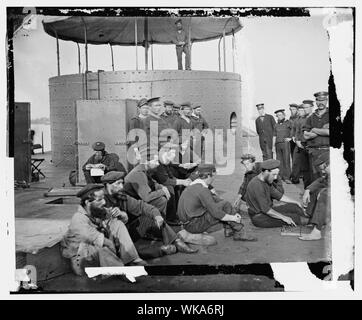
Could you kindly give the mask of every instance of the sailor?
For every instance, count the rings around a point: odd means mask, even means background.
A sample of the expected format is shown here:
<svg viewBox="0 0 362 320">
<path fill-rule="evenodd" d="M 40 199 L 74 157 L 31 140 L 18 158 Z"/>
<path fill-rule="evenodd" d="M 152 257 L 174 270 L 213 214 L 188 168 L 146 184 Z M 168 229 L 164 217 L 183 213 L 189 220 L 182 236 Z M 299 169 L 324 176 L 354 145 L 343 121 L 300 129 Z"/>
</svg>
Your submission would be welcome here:
<svg viewBox="0 0 362 320">
<path fill-rule="evenodd" d="M 290 104 L 289 105 L 290 114 L 289 121 L 291 124 L 292 129 L 291 130 L 291 135 L 292 139 L 290 142 L 290 148 L 292 159 L 293 160 L 294 153 L 294 149 L 296 145 L 295 142 L 295 123 L 299 117 L 298 114 L 298 105 L 294 103 Z"/>
<path fill-rule="evenodd" d="M 209 126 L 207 122 L 203 116 L 202 115 L 202 109 L 201 105 L 196 104 L 193 108 L 192 107 L 193 111 L 191 115 L 191 119 L 194 123 L 194 128 L 199 130 L 201 132 L 204 130 L 209 128 Z"/>
<path fill-rule="evenodd" d="M 329 111 L 327 107 L 328 103 L 328 92 L 318 92 L 314 94 L 316 98 L 317 110 L 308 117 L 305 124 L 303 128 L 304 137 L 306 140 L 307 149 L 309 154 L 309 162 L 312 169 L 312 182 L 319 176 L 317 168 L 313 164 L 320 155 L 326 151 L 329 151 L 330 142 L 329 139 Z"/>
<path fill-rule="evenodd" d="M 285 119 L 285 109 L 280 109 L 275 111 L 276 116 L 278 120 L 275 126 L 276 139 L 275 142 L 276 157 L 280 162 L 280 174 L 282 178 L 286 183 L 290 184 L 291 168 L 290 142 L 292 138 L 291 137 L 292 126 L 289 120 Z"/>
<path fill-rule="evenodd" d="M 248 214 L 254 226 L 262 228 L 269 228 L 280 227 L 284 225 L 290 225 L 292 226 L 308 224 L 308 219 L 304 214 L 302 204 L 290 198 L 275 188 L 272 184 L 279 174 L 280 160 L 269 159 L 261 163 L 261 173 L 256 176 L 249 182 L 245 196 L 248 209 Z M 273 199 L 287 203 L 279 206 L 273 206 Z"/>
<path fill-rule="evenodd" d="M 105 195 L 106 205 L 111 209 L 112 217 L 120 219 L 125 223 L 131 237 L 134 242 L 140 256 L 145 259 L 156 258 L 165 255 L 173 254 L 177 252 L 194 253 L 198 251 L 188 246 L 165 221 L 157 208 L 141 200 L 137 200 L 124 193 L 123 188 L 123 178 L 118 172 L 111 172 L 102 177 L 102 182 L 105 186 Z M 148 236 L 162 240 L 163 245 L 159 245 L 154 243 L 148 243 L 142 246 L 139 240 Z"/>
<path fill-rule="evenodd" d="M 191 65 L 190 67 L 191 61 L 190 52 L 189 41 L 189 37 L 187 32 L 183 29 L 182 21 L 183 20 L 179 19 L 175 22 L 176 28 L 176 30 L 173 42 L 176 46 L 176 50 L 178 65 L 178 70 L 183 70 L 182 59 L 182 54 L 184 51 L 185 55 L 185 69 L 187 70 L 191 70 Z"/>
<path fill-rule="evenodd" d="M 127 172 L 123 164 L 119 162 L 119 156 L 114 153 L 108 153 L 105 149 L 105 144 L 100 141 L 93 143 L 92 148 L 95 152 L 85 163 L 82 168 L 86 182 L 87 183 L 99 183 L 101 175 L 108 172 L 112 171 L 116 171 L 123 172 L 125 176 Z M 98 169 L 102 171 L 98 176 L 92 176 L 92 169 Z"/>
<path fill-rule="evenodd" d="M 216 169 L 214 165 L 208 164 L 200 164 L 194 174 L 198 177 L 182 192 L 178 206 L 178 215 L 180 219 L 184 224 L 184 229 L 191 233 L 201 233 L 207 231 L 213 226 L 222 223 L 224 226 L 224 231 L 225 237 L 232 237 L 236 241 L 256 241 L 257 239 L 251 236 L 247 235 L 241 222 L 241 216 L 234 211 L 231 204 L 227 200 L 215 199 L 209 187 L 212 183 L 216 174 Z"/>
<path fill-rule="evenodd" d="M 149 113 L 147 118 L 143 120 L 143 125 L 147 138 L 147 146 L 140 146 L 140 151 L 143 157 L 143 159 L 147 153 L 147 159 L 152 159 L 154 155 L 157 155 L 158 151 L 166 142 L 176 138 L 174 131 L 169 128 L 169 124 L 164 117 L 160 116 L 164 113 L 164 106 L 162 101 L 160 97 L 154 97 L 148 100 L 148 104 L 150 108 Z"/>
<path fill-rule="evenodd" d="M 263 156 L 263 160 L 272 159 L 273 157 L 273 150 L 275 143 L 275 126 L 276 122 L 273 116 L 265 113 L 264 107 L 263 103 L 255 105 L 259 113 L 259 117 L 255 120 L 256 130 L 259 137 L 259 143 Z"/>
<path fill-rule="evenodd" d="M 309 111 L 311 108 L 310 100 L 304 100 L 302 104 L 298 107 L 298 111 L 299 117 L 296 121 L 294 125 L 295 129 L 295 138 L 296 146 L 294 150 L 293 163 L 292 167 L 291 180 L 295 184 L 299 183 L 300 175 L 303 179 L 304 189 L 311 183 L 311 174 L 310 170 L 309 163 L 308 153 L 306 149 L 306 140 L 304 137 L 302 129 L 304 127 L 306 120 L 308 116 L 306 111 Z"/>
<path fill-rule="evenodd" d="M 104 186 L 101 184 L 88 184 L 77 193 L 77 197 L 81 198 L 81 203 L 77 211 L 72 218 L 68 230 L 61 241 L 62 255 L 66 258 L 70 258 L 72 270 L 78 275 L 85 275 L 84 268 L 87 266 L 97 265 L 101 267 L 132 265 L 145 265 L 146 263 L 140 258 L 126 227 L 124 223 L 118 219 L 111 218 L 109 214 L 104 196 Z"/>
<path fill-rule="evenodd" d="M 164 102 L 164 106 L 165 110 L 163 114 L 161 116 L 165 119 L 168 124 L 168 127 L 171 128 L 173 127 L 173 124 L 176 119 L 177 119 L 177 115 L 174 112 L 174 104 L 172 101 L 168 100 L 167 100 L 165 101 Z"/>
</svg>

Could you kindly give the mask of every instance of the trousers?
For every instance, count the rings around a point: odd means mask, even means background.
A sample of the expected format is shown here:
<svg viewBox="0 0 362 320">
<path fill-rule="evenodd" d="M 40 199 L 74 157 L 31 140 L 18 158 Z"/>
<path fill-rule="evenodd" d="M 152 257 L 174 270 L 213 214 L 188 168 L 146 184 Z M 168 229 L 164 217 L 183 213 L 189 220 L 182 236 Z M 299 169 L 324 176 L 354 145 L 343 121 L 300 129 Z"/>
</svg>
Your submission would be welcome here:
<svg viewBox="0 0 362 320">
<path fill-rule="evenodd" d="M 281 227 L 287 223 L 279 219 L 270 216 L 264 213 L 252 214 L 249 209 L 248 213 L 251 219 L 252 224 L 257 227 L 262 228 L 272 228 Z M 303 211 L 298 205 L 289 203 L 271 208 L 278 212 L 293 219 L 293 220 L 297 225 L 301 225 L 301 216 L 304 216 Z"/>
<path fill-rule="evenodd" d="M 281 176 L 283 180 L 290 179 L 291 171 L 290 147 L 289 142 L 279 142 L 281 143 L 276 143 L 275 147 L 276 151 L 276 157 L 280 162 L 280 176 Z"/>
<path fill-rule="evenodd" d="M 176 46 L 176 51 L 178 66 L 178 70 L 183 70 L 182 59 L 182 54 L 184 51 L 185 55 L 185 69 L 187 70 L 191 70 L 190 65 L 190 50 L 188 44 L 181 46 Z"/>
</svg>

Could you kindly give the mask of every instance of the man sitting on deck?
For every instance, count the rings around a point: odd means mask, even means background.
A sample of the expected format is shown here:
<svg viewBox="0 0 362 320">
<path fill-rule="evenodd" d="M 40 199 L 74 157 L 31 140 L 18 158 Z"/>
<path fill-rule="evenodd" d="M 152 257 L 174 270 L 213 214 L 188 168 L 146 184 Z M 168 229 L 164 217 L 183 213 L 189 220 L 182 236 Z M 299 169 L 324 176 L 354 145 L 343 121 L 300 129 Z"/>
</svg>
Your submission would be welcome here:
<svg viewBox="0 0 362 320">
<path fill-rule="evenodd" d="M 318 240 L 322 238 L 322 232 L 321 234 L 322 227 L 330 222 L 330 194 L 329 175 L 330 171 L 329 162 L 329 152 L 326 152 L 318 157 L 316 161 L 314 162 L 314 166 L 318 167 L 322 174 L 322 177 L 317 179 L 310 185 L 308 187 L 304 196 L 304 201 L 313 200 L 308 203 L 308 208 L 311 208 L 311 218 L 309 223 L 315 225 L 311 233 L 307 235 L 303 236 L 298 239 L 303 240 Z M 312 194 L 312 197 L 309 197 L 309 189 Z"/>
<path fill-rule="evenodd" d="M 304 216 L 304 212 L 300 203 L 290 198 L 275 188 L 272 184 L 277 177 L 279 170 L 280 161 L 272 159 L 264 161 L 261 165 L 261 172 L 249 182 L 245 196 L 249 215 L 253 224 L 257 227 L 268 228 L 280 227 L 286 224 L 294 226 L 299 225 L 303 225 L 308 223 L 308 218 Z M 273 207 L 273 199 L 287 203 L 287 204 Z"/>
<path fill-rule="evenodd" d="M 243 154 L 241 157 L 241 164 L 245 167 L 245 171 L 244 178 L 242 184 L 239 189 L 238 196 L 234 204 L 234 208 L 239 209 L 242 201 L 246 202 L 246 195 L 247 187 L 250 181 L 261 172 L 261 162 L 255 162 L 255 156 L 251 154 Z M 276 179 L 271 183 L 275 188 L 282 193 L 284 193 L 284 190 L 281 178 L 279 174 Z"/>
<path fill-rule="evenodd" d="M 119 161 L 119 157 L 114 153 L 108 153 L 105 149 L 105 143 L 98 141 L 93 144 L 92 148 L 95 152 L 85 163 L 82 168 L 86 182 L 87 184 L 94 183 L 99 183 L 101 175 L 97 176 L 92 176 L 92 169 L 98 169 L 106 173 L 112 171 L 118 171 L 127 174 L 127 172 L 123 165 Z"/>
<path fill-rule="evenodd" d="M 165 222 L 157 208 L 141 200 L 137 200 L 127 195 L 123 191 L 123 178 L 121 174 L 117 172 L 110 172 L 102 177 L 102 181 L 105 185 L 105 194 L 106 206 L 111 208 L 112 216 L 122 220 L 126 224 L 132 239 L 135 243 L 139 253 L 143 258 L 147 259 L 159 257 L 166 254 L 174 254 L 176 251 L 186 253 L 193 253 L 197 252 L 182 241 L 172 228 Z M 151 235 L 153 238 L 162 239 L 163 243 L 161 246 L 149 244 L 144 248 L 136 245 L 138 240 Z"/>
<path fill-rule="evenodd" d="M 138 265 L 145 265 L 146 263 L 139 256 L 126 227 L 123 222 L 117 219 L 109 218 L 109 212 L 105 206 L 106 202 L 104 196 L 104 186 L 100 184 L 88 184 L 79 191 L 76 195 L 82 200 L 78 210 L 72 218 L 68 230 L 61 243 L 63 257 L 71 259 L 71 266 L 74 272 L 78 275 L 84 275 L 84 267 L 87 265 L 104 267 L 111 266 Z"/>
<path fill-rule="evenodd" d="M 180 219 L 184 224 L 184 229 L 191 233 L 201 233 L 206 231 L 211 227 L 221 222 L 224 224 L 224 232 L 226 237 L 233 236 L 233 239 L 237 241 L 256 241 L 256 238 L 247 235 L 244 230 L 241 221 L 241 216 L 234 212 L 230 203 L 225 200 L 215 199 L 207 186 L 211 185 L 215 177 L 216 169 L 214 165 L 200 164 L 198 168 L 194 173 L 198 176 L 183 192 L 179 200 L 177 213 Z"/>
</svg>

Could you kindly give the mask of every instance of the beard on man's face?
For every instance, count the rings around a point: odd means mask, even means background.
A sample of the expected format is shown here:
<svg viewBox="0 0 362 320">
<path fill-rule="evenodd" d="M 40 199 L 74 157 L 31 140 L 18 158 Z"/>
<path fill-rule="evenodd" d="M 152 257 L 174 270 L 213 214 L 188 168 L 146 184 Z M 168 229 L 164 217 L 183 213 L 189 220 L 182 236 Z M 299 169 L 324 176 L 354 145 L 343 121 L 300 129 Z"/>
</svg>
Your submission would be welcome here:
<svg viewBox="0 0 362 320">
<path fill-rule="evenodd" d="M 90 212 L 93 217 L 101 219 L 105 219 L 106 216 L 108 212 L 104 206 L 100 207 L 95 206 L 93 203 L 91 203 L 90 208 Z"/>
</svg>

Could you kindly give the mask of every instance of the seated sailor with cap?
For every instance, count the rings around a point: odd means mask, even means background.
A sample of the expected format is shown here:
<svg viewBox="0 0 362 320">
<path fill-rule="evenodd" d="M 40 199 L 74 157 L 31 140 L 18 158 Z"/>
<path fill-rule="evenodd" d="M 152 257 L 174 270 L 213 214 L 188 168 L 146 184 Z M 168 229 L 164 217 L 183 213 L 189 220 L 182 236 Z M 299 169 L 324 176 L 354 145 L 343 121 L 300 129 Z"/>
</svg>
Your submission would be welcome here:
<svg viewBox="0 0 362 320">
<path fill-rule="evenodd" d="M 78 275 L 84 275 L 84 267 L 89 266 L 98 266 L 102 267 L 132 265 L 145 265 L 146 263 L 139 256 L 126 227 L 121 220 L 110 218 L 110 212 L 106 207 L 106 202 L 104 196 L 104 186 L 101 184 L 88 184 L 77 193 L 77 197 L 81 198 L 81 203 L 77 211 L 73 216 L 67 231 L 61 243 L 63 257 L 70 259 L 72 270 Z"/>
<path fill-rule="evenodd" d="M 234 206 L 239 212 L 241 204 L 241 201 L 246 201 L 246 193 L 247 187 L 250 181 L 261 172 L 261 162 L 255 162 L 256 160 L 255 156 L 251 154 L 243 154 L 241 157 L 241 164 L 245 167 L 245 172 L 243 180 L 238 192 L 238 196 L 234 203 Z M 275 188 L 282 193 L 284 193 L 283 183 L 279 174 L 276 179 L 271 183 Z"/>
<path fill-rule="evenodd" d="M 308 219 L 304 214 L 302 207 L 300 203 L 288 197 L 273 186 L 272 183 L 276 178 L 279 172 L 280 160 L 269 159 L 261 163 L 261 172 L 250 181 L 247 187 L 246 196 L 245 195 L 249 215 L 253 224 L 257 227 L 266 228 L 280 227 L 284 225 L 290 225 L 294 226 L 299 225 L 303 225 L 308 223 Z M 273 206 L 273 199 L 287 203 L 285 205 Z"/>
<path fill-rule="evenodd" d="M 330 171 L 329 156 L 329 152 L 325 152 L 316 159 L 314 165 L 318 167 L 322 174 L 322 177 L 314 181 L 307 189 L 303 197 L 303 202 L 308 205 L 308 208 L 310 208 L 310 215 L 311 217 L 309 223 L 314 225 L 312 232 L 299 238 L 301 240 L 318 240 L 322 238 L 322 234 L 321 231 L 324 226 L 329 224 L 331 216 L 330 197 L 330 190 L 329 177 Z M 310 193 L 312 196 L 311 198 Z"/>
<path fill-rule="evenodd" d="M 177 213 L 184 225 L 184 229 L 191 233 L 201 233 L 207 231 L 212 227 L 220 223 L 224 224 L 224 233 L 226 238 L 232 236 L 235 241 L 256 241 L 256 238 L 247 235 L 241 222 L 241 216 L 234 211 L 231 204 L 228 201 L 215 198 L 209 188 L 215 178 L 216 170 L 215 166 L 211 164 L 200 164 L 194 173 L 197 177 L 183 192 L 179 200 Z"/>
<path fill-rule="evenodd" d="M 98 141 L 93 144 L 92 148 L 95 152 L 85 163 L 82 168 L 86 182 L 87 184 L 92 183 L 96 183 L 100 182 L 100 177 L 105 173 L 112 171 L 116 171 L 123 172 L 125 175 L 127 172 L 124 166 L 119 161 L 119 156 L 114 153 L 108 153 L 105 149 L 105 143 Z M 92 169 L 95 169 L 99 172 L 93 174 Z"/>
<path fill-rule="evenodd" d="M 105 194 L 106 206 L 110 207 L 113 216 L 121 220 L 125 223 L 141 257 L 145 259 L 149 259 L 159 257 L 163 255 L 176 253 L 176 251 L 186 253 L 194 253 L 198 251 L 193 249 L 184 243 L 171 227 L 165 222 L 159 210 L 155 207 L 141 200 L 136 200 L 123 192 L 123 178 L 121 174 L 117 172 L 110 172 L 102 177 L 102 181 L 105 185 Z M 138 245 L 138 240 L 149 236 L 161 240 L 164 245 L 152 244 L 148 243 L 144 246 Z"/>
</svg>

